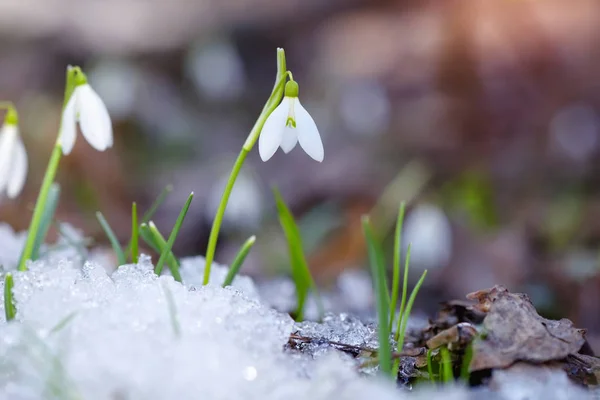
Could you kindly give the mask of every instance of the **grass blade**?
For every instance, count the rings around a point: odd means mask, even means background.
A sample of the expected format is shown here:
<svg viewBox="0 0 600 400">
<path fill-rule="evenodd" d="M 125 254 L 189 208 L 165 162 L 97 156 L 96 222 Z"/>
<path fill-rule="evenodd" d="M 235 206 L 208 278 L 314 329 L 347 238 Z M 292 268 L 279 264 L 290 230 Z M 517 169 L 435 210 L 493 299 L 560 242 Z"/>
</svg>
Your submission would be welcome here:
<svg viewBox="0 0 600 400">
<path fill-rule="evenodd" d="M 173 185 L 167 185 L 161 192 L 149 209 L 143 216 L 141 220 L 142 223 L 148 223 L 165 200 L 167 196 L 171 193 L 173 189 Z"/>
<path fill-rule="evenodd" d="M 297 299 L 297 308 L 295 314 L 296 321 L 302 321 L 304 314 L 304 308 L 308 293 L 312 289 L 316 295 L 319 306 L 320 314 L 323 308 L 318 294 L 317 289 L 311 274 L 303 251 L 300 233 L 297 225 L 291 212 L 285 203 L 280 193 L 277 188 L 273 188 L 278 214 L 279 220 L 285 235 L 289 250 L 292 278 L 295 284 Z"/>
<path fill-rule="evenodd" d="M 48 196 L 37 233 L 34 242 L 30 259 L 35 260 L 39 258 L 39 254 L 40 248 L 44 241 L 51 226 L 59 202 L 60 194 L 60 185 L 57 183 L 52 183 L 49 190 Z"/>
<path fill-rule="evenodd" d="M 253 235 L 245 242 L 231 264 L 222 286 L 225 287 L 231 285 L 235 277 L 239 271 L 244 261 L 249 253 L 255 242 L 256 236 Z"/>
<path fill-rule="evenodd" d="M 159 195 L 155 200 L 148 211 L 142 216 L 141 223 L 148 223 L 165 200 L 168 195 L 172 192 L 173 186 L 169 184 L 163 189 Z M 126 247 L 125 254 L 129 254 L 131 251 L 132 241 L 131 239 Z"/>
<path fill-rule="evenodd" d="M 470 374 L 469 368 L 473 355 L 473 341 L 467 345 L 464 351 L 462 362 L 460 375 L 461 379 L 465 384 L 469 384 Z"/>
<path fill-rule="evenodd" d="M 14 319 L 16 315 L 16 308 L 13 299 L 13 290 L 14 284 L 13 277 L 11 273 L 7 273 L 5 276 L 4 289 L 4 300 L 5 312 L 6 322 L 10 321 Z"/>
<path fill-rule="evenodd" d="M 437 382 L 433 373 L 432 358 L 432 350 L 428 348 L 426 356 L 427 364 L 427 368 L 429 376 L 429 380 L 433 383 Z"/>
<path fill-rule="evenodd" d="M 390 310 L 389 329 L 391 330 L 393 326 L 399 290 L 400 266 L 401 251 L 402 251 L 401 243 L 403 223 L 405 212 L 405 203 L 402 202 L 399 208 L 395 232 L 394 239 L 393 268 L 392 295 L 391 297 Z M 404 302 L 407 289 L 407 271 L 405 266 L 405 274 L 402 295 L 402 305 Z"/>
<path fill-rule="evenodd" d="M 382 251 L 374 236 L 368 216 L 363 216 L 362 221 L 364 235 L 367 242 L 372 277 L 374 282 L 376 298 L 378 322 L 379 342 L 379 348 L 378 357 L 381 372 L 385 375 L 390 376 L 392 371 L 391 359 L 390 333 L 388 320 L 389 314 L 389 303 L 388 290 L 386 286 L 385 272 L 385 264 Z"/>
<path fill-rule="evenodd" d="M 131 259 L 133 263 L 137 263 L 139 255 L 139 228 L 137 216 L 137 206 L 136 202 L 132 202 L 132 231 L 131 235 L 130 244 L 131 252 L 130 250 Z"/>
<path fill-rule="evenodd" d="M 406 299 L 408 290 L 407 285 L 408 287 L 408 277 L 411 254 L 412 243 L 407 246 L 407 253 L 405 259 L 403 285 L 401 302 L 399 312 L 399 319 L 398 321 L 394 339 L 398 342 L 401 334 L 400 330 L 402 321 L 405 315 Z"/>
<path fill-rule="evenodd" d="M 396 336 L 398 336 L 397 345 L 397 351 L 402 351 L 405 337 L 406 330 L 408 322 L 416 296 L 420 289 L 424 281 L 427 274 L 427 270 L 425 270 L 421 276 L 419 280 L 413 289 L 410 296 L 405 308 L 399 318 L 398 323 L 397 329 Z M 394 369 L 396 376 L 399 368 L 399 359 L 394 362 Z"/>
<path fill-rule="evenodd" d="M 160 254 L 162 252 L 160 244 L 156 240 L 147 223 L 141 223 L 139 229 L 139 234 L 142 239 L 155 251 Z M 151 222 L 152 226 L 154 224 Z M 165 243 L 166 245 L 166 240 Z"/>
<path fill-rule="evenodd" d="M 147 227 L 150 238 L 150 242 L 147 243 L 150 245 L 160 254 L 167 248 L 167 242 L 154 223 L 151 221 L 147 224 L 142 224 L 143 227 Z M 181 282 L 182 280 L 179 271 L 180 264 L 171 250 L 169 250 L 167 259 L 166 261 L 169 268 L 173 277 L 176 281 Z M 162 272 L 162 268 L 157 274 L 158 275 Z M 155 274 L 157 271 L 155 267 Z M 153 244 L 149 243 L 152 242 Z"/>
<path fill-rule="evenodd" d="M 126 264 L 126 260 L 125 255 L 122 249 L 114 232 L 110 226 L 101 212 L 97 212 L 96 215 L 98 220 L 109 240 L 118 260 L 119 266 Z"/>
<path fill-rule="evenodd" d="M 193 191 L 189 196 L 180 213 L 172 230 L 165 247 L 162 251 L 161 255 L 155 267 L 155 274 L 160 275 L 165 262 L 171 253 L 171 250 L 174 243 L 190 206 L 192 200 L 194 196 Z"/>
<path fill-rule="evenodd" d="M 58 332 L 68 325 L 75 317 L 77 315 L 77 311 L 74 311 L 70 313 L 58 323 L 57 324 L 57 325 L 52 328 L 49 332 L 50 335 Z"/>
<path fill-rule="evenodd" d="M 441 363 L 441 370 L 442 382 L 448 383 L 454 380 L 453 372 L 452 367 L 452 362 L 450 353 L 447 347 L 440 347 Z"/>
</svg>

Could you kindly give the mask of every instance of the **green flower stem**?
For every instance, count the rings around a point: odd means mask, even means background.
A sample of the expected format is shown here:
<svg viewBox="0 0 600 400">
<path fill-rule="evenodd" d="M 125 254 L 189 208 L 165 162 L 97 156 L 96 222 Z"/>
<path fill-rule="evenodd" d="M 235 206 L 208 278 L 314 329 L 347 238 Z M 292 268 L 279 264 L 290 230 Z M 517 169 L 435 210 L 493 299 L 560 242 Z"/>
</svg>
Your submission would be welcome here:
<svg viewBox="0 0 600 400">
<path fill-rule="evenodd" d="M 37 234 L 38 229 L 39 229 L 51 186 L 54 181 L 58 168 L 62 154 L 62 147 L 57 143 L 54 148 L 46 171 L 34 210 L 31 222 L 29 228 L 27 238 L 23 252 L 22 252 L 18 268 L 19 272 L 27 270 L 26 263 L 31 257 Z"/>
<path fill-rule="evenodd" d="M 52 224 L 59 201 L 60 197 L 60 184 L 53 182 L 50 187 L 45 209 L 41 219 L 40 225 L 34 243 L 33 250 L 31 256 L 32 259 L 38 259 L 41 246 Z"/>
<path fill-rule="evenodd" d="M 227 204 L 236 179 L 246 158 L 249 151 L 244 148 L 243 147 L 235 162 L 230 176 L 228 180 L 211 229 L 205 260 L 205 267 L 203 281 L 203 285 L 207 285 L 209 280 L 211 267 L 214 257 L 219 233 L 222 222 Z"/>
<path fill-rule="evenodd" d="M 205 260 L 205 266 L 203 284 L 207 285 L 209 280 L 211 267 L 215 254 L 218 237 L 226 208 L 233 187 L 245 160 L 248 154 L 252 149 L 257 140 L 268 117 L 280 103 L 283 96 L 284 86 L 289 74 L 286 68 L 285 54 L 283 49 L 279 48 L 277 51 L 277 77 L 275 85 L 272 92 L 241 150 L 235 162 L 228 180 L 213 222 L 209 238 Z"/>
<path fill-rule="evenodd" d="M 31 259 L 38 231 L 43 217 L 51 186 L 56 176 L 58 168 L 62 155 L 62 147 L 60 143 L 60 126 L 59 133 L 45 173 L 29 227 L 26 242 L 18 266 L 18 270 L 23 271 L 27 270 L 26 261 Z M 63 112 L 76 86 L 86 79 L 85 76 L 79 67 L 68 66 L 66 76 L 65 93 L 63 103 Z"/>
</svg>

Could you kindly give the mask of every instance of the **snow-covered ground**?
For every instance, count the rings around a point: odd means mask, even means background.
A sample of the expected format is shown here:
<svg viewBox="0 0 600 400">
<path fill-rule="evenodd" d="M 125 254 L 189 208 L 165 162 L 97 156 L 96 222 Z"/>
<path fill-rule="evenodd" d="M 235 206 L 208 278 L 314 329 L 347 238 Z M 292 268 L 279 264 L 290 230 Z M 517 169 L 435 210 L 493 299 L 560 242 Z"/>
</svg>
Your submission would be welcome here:
<svg viewBox="0 0 600 400">
<path fill-rule="evenodd" d="M 210 286 L 199 285 L 205 261 L 199 256 L 182 262 L 183 284 L 175 282 L 170 276 L 154 276 L 150 257 L 143 256 L 137 265 L 125 265 L 111 273 L 97 261 L 81 261 L 77 252 L 64 250 L 47 259 L 31 263 L 27 272 L 14 272 L 14 295 L 18 311 L 16 319 L 10 323 L 0 322 L 0 399 L 144 399 L 337 399 L 475 399 L 482 394 L 459 388 L 446 388 L 440 393 L 425 389 L 413 393 L 395 388 L 393 382 L 380 378 L 360 375 L 348 357 L 334 351 L 325 351 L 314 357 L 284 350 L 290 334 L 299 328 L 318 336 L 320 328 L 324 336 L 345 332 L 341 340 L 355 339 L 362 334 L 373 345 L 373 330 L 359 322 L 345 318 L 331 319 L 324 324 L 309 323 L 299 326 L 286 314 L 277 311 L 262 301 L 257 288 L 250 278 L 239 276 L 230 288 L 219 287 L 227 268 L 214 266 Z M 584 393 L 562 379 L 557 388 L 520 382 L 518 397 L 494 397 L 486 392 L 484 399 L 586 399 Z M 18 255 L 23 236 L 15 236 L 9 228 L 2 226 L 0 230 L 0 257 L 7 270 Z M 525 394 L 525 389 L 537 395 Z"/>
</svg>

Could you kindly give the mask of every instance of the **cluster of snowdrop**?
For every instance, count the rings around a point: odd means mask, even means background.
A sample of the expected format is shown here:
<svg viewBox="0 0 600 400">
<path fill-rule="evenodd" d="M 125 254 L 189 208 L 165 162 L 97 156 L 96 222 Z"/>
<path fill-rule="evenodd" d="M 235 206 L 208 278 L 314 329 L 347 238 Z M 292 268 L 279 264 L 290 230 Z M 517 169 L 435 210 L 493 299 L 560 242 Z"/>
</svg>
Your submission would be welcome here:
<svg viewBox="0 0 600 400">
<path fill-rule="evenodd" d="M 324 160 L 324 150 L 320 135 L 314 120 L 301 104 L 298 98 L 299 88 L 292 75 L 285 67 L 285 57 L 283 49 L 278 49 L 278 71 L 276 85 L 267 105 L 258 120 L 264 122 L 251 132 L 240 156 L 241 162 L 235 164 L 219 206 L 211 234 L 207 254 L 207 271 L 209 271 L 222 218 L 229 195 L 247 152 L 251 150 L 259 134 L 259 154 L 263 161 L 269 160 L 280 146 L 285 153 L 289 153 L 298 143 L 310 157 L 319 162 Z M 26 270 L 25 262 L 31 258 L 43 215 L 50 189 L 56 175 L 61 156 L 70 154 L 76 141 L 77 124 L 85 140 L 96 150 L 103 151 L 113 146 L 113 134 L 111 120 L 105 104 L 87 81 L 87 77 L 79 67 L 68 66 L 66 75 L 65 98 L 57 140 L 44 177 L 29 229 L 27 239 L 19 265 L 19 270 Z M 0 195 L 6 194 L 10 198 L 16 198 L 21 192 L 25 183 L 28 167 L 27 153 L 19 134 L 17 111 L 11 103 L 0 103 L 1 107 L 7 110 L 0 134 Z"/>
<path fill-rule="evenodd" d="M 62 114 L 60 131 L 57 143 L 61 148 L 64 155 L 68 155 L 72 151 L 76 138 L 76 126 L 78 122 L 83 135 L 90 145 L 99 151 L 103 151 L 112 146 L 113 138 L 111 121 L 106 106 L 98 95 L 88 83 L 85 75 L 78 67 L 68 67 L 72 70 L 76 80 L 74 88 Z M 18 122 L 18 115 L 14 107 L 10 103 L 7 107 L 7 112 L 0 133 L 0 193 L 6 193 L 9 198 L 15 198 L 20 194 L 25 183 L 28 167 L 28 161 L 27 154 L 19 133 Z"/>
</svg>

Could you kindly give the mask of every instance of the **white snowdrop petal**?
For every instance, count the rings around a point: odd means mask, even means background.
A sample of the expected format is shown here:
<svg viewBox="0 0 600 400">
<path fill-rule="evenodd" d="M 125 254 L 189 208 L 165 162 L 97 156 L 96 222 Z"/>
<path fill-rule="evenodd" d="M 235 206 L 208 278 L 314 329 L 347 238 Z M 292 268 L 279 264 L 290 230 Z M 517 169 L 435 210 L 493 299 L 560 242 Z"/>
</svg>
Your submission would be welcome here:
<svg viewBox="0 0 600 400">
<path fill-rule="evenodd" d="M 286 154 L 290 152 L 296 145 L 298 141 L 298 137 L 296 129 L 286 126 L 284 129 L 281 144 L 282 149 Z"/>
<path fill-rule="evenodd" d="M 63 111 L 61 122 L 59 141 L 64 155 L 69 155 L 74 146 L 76 139 L 76 91 L 74 91 L 66 106 Z"/>
<path fill-rule="evenodd" d="M 298 140 L 301 146 L 310 157 L 319 162 L 322 162 L 324 158 L 324 149 L 318 129 L 313 119 L 300 103 L 299 99 L 295 99 L 296 125 Z"/>
<path fill-rule="evenodd" d="M 17 126 L 4 124 L 0 132 L 0 192 L 4 191 L 10 179 L 11 167 L 13 157 L 15 142 L 18 135 L 18 130 Z"/>
<path fill-rule="evenodd" d="M 265 123 L 259 137 L 259 153 L 262 160 L 265 161 L 269 160 L 274 154 L 279 146 L 281 145 L 283 133 L 289 109 L 289 98 L 284 97 L 280 105 L 270 114 Z"/>
<path fill-rule="evenodd" d="M 77 103 L 79 113 L 78 117 L 82 134 L 91 146 L 97 150 L 103 151 L 112 146 L 113 142 L 113 137 L 111 121 L 106 106 L 98 95 L 88 83 L 77 87 L 78 94 Z"/>
<path fill-rule="evenodd" d="M 26 151 L 23 143 L 21 139 L 17 138 L 15 142 L 10 176 L 8 183 L 7 192 L 8 198 L 15 198 L 21 193 L 26 179 L 28 168 L 28 161 Z"/>
</svg>

